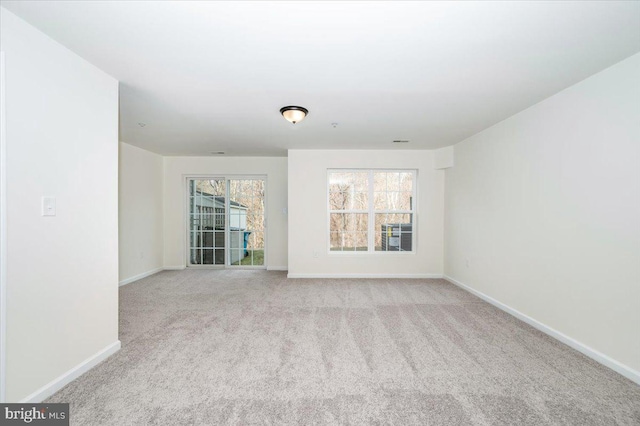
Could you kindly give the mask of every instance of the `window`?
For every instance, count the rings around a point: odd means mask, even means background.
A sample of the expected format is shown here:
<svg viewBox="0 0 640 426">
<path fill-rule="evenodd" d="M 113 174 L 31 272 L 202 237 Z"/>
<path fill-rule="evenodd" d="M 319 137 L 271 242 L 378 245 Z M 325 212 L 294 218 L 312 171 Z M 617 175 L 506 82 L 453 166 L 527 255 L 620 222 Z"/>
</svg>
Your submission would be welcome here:
<svg viewBox="0 0 640 426">
<path fill-rule="evenodd" d="M 329 243 L 330 251 L 338 252 L 412 252 L 415 246 L 414 235 L 415 201 L 415 170 L 329 170 L 328 175 Z"/>
</svg>

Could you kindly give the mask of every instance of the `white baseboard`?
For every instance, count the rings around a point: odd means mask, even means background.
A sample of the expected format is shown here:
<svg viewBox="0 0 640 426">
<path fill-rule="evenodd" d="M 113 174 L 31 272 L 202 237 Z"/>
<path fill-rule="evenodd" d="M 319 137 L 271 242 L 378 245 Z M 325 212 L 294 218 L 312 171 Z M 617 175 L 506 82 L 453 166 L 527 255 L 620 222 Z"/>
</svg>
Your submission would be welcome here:
<svg viewBox="0 0 640 426">
<path fill-rule="evenodd" d="M 267 270 L 270 271 L 287 271 L 288 269 L 288 267 L 286 266 L 267 266 Z"/>
<path fill-rule="evenodd" d="M 119 282 L 119 286 L 123 286 L 131 283 L 146 277 L 150 276 L 159 272 L 163 270 L 165 268 L 157 268 L 152 270 L 151 270 L 134 276 L 126 279 Z"/>
<path fill-rule="evenodd" d="M 418 279 L 439 278 L 443 278 L 443 274 L 377 274 L 373 273 L 369 274 L 356 273 L 338 274 L 323 274 L 289 273 L 286 278 L 368 278 L 373 279 L 377 278 L 386 279 L 391 279 L 395 278 L 400 279 Z"/>
<path fill-rule="evenodd" d="M 20 401 L 20 403 L 40 403 L 58 391 L 71 382 L 90 370 L 97 365 L 118 351 L 121 347 L 121 343 L 119 340 L 111 344 L 73 368 L 31 394 Z"/>
<path fill-rule="evenodd" d="M 186 269 L 186 266 L 182 265 L 178 266 L 166 266 L 161 269 L 165 270 L 182 270 Z"/>
<path fill-rule="evenodd" d="M 455 285 L 475 295 L 498 308 L 521 320 L 542 332 L 554 338 L 620 374 L 632 381 L 640 385 L 640 372 L 639 372 L 584 344 L 532 318 L 487 295 L 464 284 L 451 277 L 444 275 L 445 279 Z"/>
</svg>

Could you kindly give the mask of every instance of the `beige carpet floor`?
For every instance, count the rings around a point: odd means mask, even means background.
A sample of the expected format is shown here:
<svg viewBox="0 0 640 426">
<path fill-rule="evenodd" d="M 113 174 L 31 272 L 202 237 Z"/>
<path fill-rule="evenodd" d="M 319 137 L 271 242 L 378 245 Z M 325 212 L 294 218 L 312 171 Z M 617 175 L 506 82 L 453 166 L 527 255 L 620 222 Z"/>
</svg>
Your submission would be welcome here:
<svg viewBox="0 0 640 426">
<path fill-rule="evenodd" d="M 70 402 L 72 425 L 320 425 L 324 424 L 363 425 L 640 425 L 640 386 L 443 280 L 318 280 L 287 279 L 284 272 L 188 270 L 163 272 L 120 288 L 120 335 L 122 350 L 50 398 L 48 402 Z"/>
</svg>

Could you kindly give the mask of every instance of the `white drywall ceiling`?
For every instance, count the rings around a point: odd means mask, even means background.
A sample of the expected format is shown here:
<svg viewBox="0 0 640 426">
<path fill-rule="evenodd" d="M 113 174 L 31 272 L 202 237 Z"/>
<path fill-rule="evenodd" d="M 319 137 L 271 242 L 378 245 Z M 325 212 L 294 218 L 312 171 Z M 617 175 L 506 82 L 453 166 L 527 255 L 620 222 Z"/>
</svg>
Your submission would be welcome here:
<svg viewBox="0 0 640 426">
<path fill-rule="evenodd" d="M 234 2 L 1 1 L 1 4 L 120 81 L 120 140 L 165 155 L 208 155 L 212 151 L 224 151 L 229 155 L 286 155 L 286 149 L 430 149 L 451 145 L 627 57 L 640 50 L 640 2 Z M 279 115 L 280 107 L 292 104 L 309 108 L 310 115 L 295 127 Z M 410 144 L 392 145 L 393 139 L 410 139 Z"/>
</svg>

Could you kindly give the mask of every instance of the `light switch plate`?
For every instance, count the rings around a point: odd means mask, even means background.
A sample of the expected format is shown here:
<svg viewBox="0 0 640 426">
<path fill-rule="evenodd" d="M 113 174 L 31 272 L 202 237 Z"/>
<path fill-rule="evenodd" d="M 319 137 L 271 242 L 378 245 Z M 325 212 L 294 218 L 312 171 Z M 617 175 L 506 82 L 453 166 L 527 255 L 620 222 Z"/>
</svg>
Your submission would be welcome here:
<svg viewBox="0 0 640 426">
<path fill-rule="evenodd" d="M 52 196 L 43 196 L 42 199 L 42 216 L 55 216 L 56 214 L 56 198 Z"/>
</svg>

